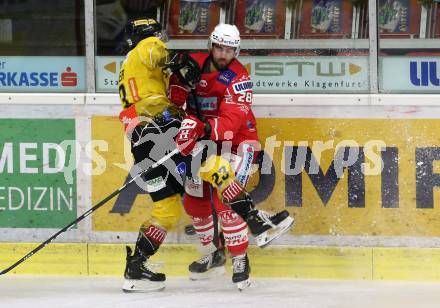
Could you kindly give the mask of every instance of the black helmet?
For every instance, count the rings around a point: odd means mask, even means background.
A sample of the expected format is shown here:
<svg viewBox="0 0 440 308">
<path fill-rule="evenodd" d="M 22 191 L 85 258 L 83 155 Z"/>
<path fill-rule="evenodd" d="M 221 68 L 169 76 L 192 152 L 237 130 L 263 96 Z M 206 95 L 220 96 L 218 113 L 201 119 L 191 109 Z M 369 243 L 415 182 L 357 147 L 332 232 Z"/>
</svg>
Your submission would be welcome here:
<svg viewBox="0 0 440 308">
<path fill-rule="evenodd" d="M 127 37 L 127 42 L 131 50 L 133 48 L 142 40 L 149 37 L 155 36 L 163 40 L 167 37 L 163 33 L 161 24 L 154 19 L 139 19 L 130 21 L 126 27 L 125 30 Z"/>
</svg>

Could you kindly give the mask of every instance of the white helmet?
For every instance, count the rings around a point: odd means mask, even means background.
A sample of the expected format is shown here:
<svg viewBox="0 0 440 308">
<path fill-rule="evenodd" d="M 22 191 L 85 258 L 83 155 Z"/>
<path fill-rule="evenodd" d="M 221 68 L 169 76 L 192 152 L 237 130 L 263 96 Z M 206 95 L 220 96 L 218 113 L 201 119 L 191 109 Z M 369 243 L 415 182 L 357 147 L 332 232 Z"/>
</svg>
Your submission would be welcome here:
<svg viewBox="0 0 440 308">
<path fill-rule="evenodd" d="M 213 32 L 211 33 L 208 44 L 208 49 L 211 50 L 213 43 L 217 44 L 236 48 L 235 53 L 235 57 L 237 57 L 239 53 L 240 47 L 240 34 L 238 29 L 235 25 L 219 23 L 215 28 Z"/>
</svg>

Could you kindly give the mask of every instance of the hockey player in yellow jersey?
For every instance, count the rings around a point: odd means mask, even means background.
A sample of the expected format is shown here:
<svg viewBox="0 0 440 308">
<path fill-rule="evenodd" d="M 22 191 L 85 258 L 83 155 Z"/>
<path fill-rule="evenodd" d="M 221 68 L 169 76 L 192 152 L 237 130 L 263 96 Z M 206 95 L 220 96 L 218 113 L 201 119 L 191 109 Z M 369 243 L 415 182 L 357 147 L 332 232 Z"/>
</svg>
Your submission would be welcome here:
<svg viewBox="0 0 440 308">
<path fill-rule="evenodd" d="M 165 43 L 165 35 L 160 24 L 155 19 L 143 19 L 130 22 L 126 28 L 127 40 L 130 49 L 122 65 L 119 78 L 119 94 L 123 109 L 120 115 L 120 120 L 124 123 L 127 136 L 131 142 L 131 150 L 134 157 L 135 167 L 138 171 L 146 169 L 175 147 L 173 138 L 180 126 L 182 110 L 168 100 L 166 93 L 168 86 L 169 76 L 166 66 L 169 56 Z M 160 290 L 164 288 L 165 275 L 161 273 L 156 273 L 148 267 L 148 259 L 157 251 L 164 240 L 167 233 L 176 223 L 180 217 L 182 205 L 181 200 L 182 184 L 178 182 L 179 168 L 172 168 L 161 165 L 150 172 L 145 176 L 142 188 L 148 191 L 153 201 L 153 208 L 151 214 L 151 219 L 146 220 L 140 228 L 134 252 L 127 245 L 127 261 L 124 275 L 125 279 L 122 291 L 131 292 L 140 292 Z M 179 166 L 183 159 L 179 154 L 172 157 L 172 162 L 175 166 Z"/>
<path fill-rule="evenodd" d="M 129 108 L 134 105 L 137 115 L 144 116 L 153 116 L 161 112 L 172 105 L 166 96 L 169 80 L 169 75 L 165 67 L 168 61 L 169 55 L 167 48 L 164 41 L 166 36 L 162 30 L 160 24 L 153 19 L 145 19 L 132 21 L 127 27 L 127 32 L 131 34 L 127 44 L 132 48 L 127 55 L 120 70 L 118 87 L 122 105 L 124 109 Z"/>
</svg>

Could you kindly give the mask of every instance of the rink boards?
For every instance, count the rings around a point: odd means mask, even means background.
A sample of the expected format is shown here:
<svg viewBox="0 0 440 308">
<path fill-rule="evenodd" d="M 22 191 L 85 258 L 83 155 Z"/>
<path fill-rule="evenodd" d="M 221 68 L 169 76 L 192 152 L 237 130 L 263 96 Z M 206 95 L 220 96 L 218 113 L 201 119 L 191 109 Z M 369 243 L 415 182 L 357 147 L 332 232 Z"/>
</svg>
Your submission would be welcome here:
<svg viewBox="0 0 440 308">
<path fill-rule="evenodd" d="M 359 279 L 406 279 L 437 280 L 440 241 L 438 191 L 440 184 L 440 139 L 438 135 L 440 113 L 439 96 L 357 95 L 282 95 L 278 96 L 258 95 L 254 106 L 261 141 L 266 154 L 262 169 L 252 177 L 249 189 L 260 208 L 272 211 L 287 209 L 298 222 L 292 232 L 278 241 L 279 246 L 267 250 L 251 249 L 254 276 Z M 117 117 L 119 111 L 118 98 L 113 95 L 86 96 L 76 95 L 1 95 L 0 103 L 7 105 L 0 113 L 0 184 L 0 234 L 1 266 L 5 267 L 26 253 L 36 243 L 44 240 L 116 189 L 124 184 L 131 169 L 131 155 Z M 123 269 L 124 243 L 134 243 L 137 230 L 151 207 L 150 197 L 134 186 L 128 193 L 123 193 L 58 239 L 62 244 L 50 245 L 19 267 L 17 273 L 31 273 L 85 275 L 119 275 Z M 186 275 L 187 264 L 198 256 L 191 244 L 196 240 L 182 233 L 183 226 L 190 221 L 184 216 L 177 228 L 168 235 L 166 248 L 158 258 L 165 261 L 166 270 L 172 275 Z M 70 260 L 70 267 L 62 266 L 63 260 Z"/>
<path fill-rule="evenodd" d="M 306 247 L 281 245 L 262 249 L 252 246 L 248 252 L 251 264 L 253 277 L 312 279 L 386 280 L 440 281 L 440 248 L 417 248 L 351 247 L 326 247 L 312 246 Z M 113 244 L 57 243 L 48 246 L 11 272 L 13 274 L 88 276 L 123 276 L 125 261 L 125 244 Z M 188 244 L 165 244 L 151 260 L 160 266 L 160 270 L 171 276 L 188 276 L 188 265 L 199 257 L 194 245 Z M 36 244 L 14 243 L 2 243 L 0 247 L 0 267 L 5 268 L 10 265 L 36 246 Z M 231 264 L 229 259 L 226 265 L 227 272 L 231 272 Z"/>
</svg>

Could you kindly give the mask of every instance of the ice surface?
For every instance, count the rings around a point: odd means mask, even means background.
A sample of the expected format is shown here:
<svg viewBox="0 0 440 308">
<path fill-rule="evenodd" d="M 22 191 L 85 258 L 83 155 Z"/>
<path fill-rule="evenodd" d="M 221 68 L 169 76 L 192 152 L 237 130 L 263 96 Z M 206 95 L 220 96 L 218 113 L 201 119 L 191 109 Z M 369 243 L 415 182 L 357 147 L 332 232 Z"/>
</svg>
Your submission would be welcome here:
<svg viewBox="0 0 440 308">
<path fill-rule="evenodd" d="M 40 308 L 53 307 L 90 307 L 94 308 L 107 307 L 127 307 L 178 308 L 189 307 L 193 308 L 222 307 L 234 308 L 253 307 L 285 308 L 289 307 L 302 308 L 367 308 L 429 308 L 440 308 L 440 283 L 365 281 L 303 280 L 271 279 L 254 279 L 252 288 L 240 293 L 231 282 L 228 276 L 220 277 L 214 280 L 193 282 L 185 278 L 168 278 L 167 287 L 164 291 L 153 293 L 123 293 L 120 288 L 122 284 L 122 279 L 113 277 L 90 277 L 4 276 L 0 278 L 0 307 L 36 307 Z"/>
</svg>

